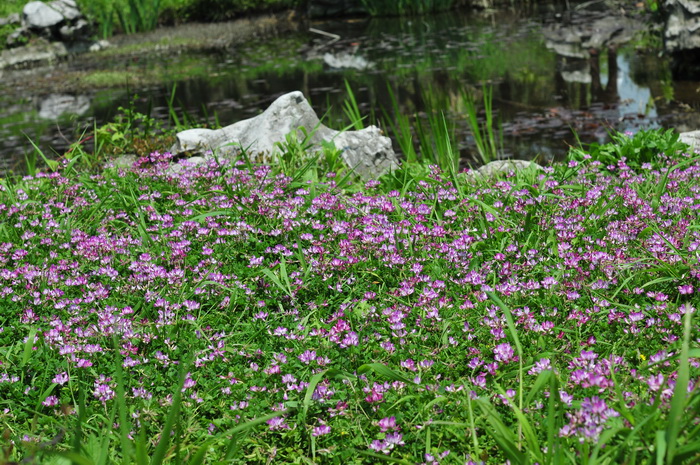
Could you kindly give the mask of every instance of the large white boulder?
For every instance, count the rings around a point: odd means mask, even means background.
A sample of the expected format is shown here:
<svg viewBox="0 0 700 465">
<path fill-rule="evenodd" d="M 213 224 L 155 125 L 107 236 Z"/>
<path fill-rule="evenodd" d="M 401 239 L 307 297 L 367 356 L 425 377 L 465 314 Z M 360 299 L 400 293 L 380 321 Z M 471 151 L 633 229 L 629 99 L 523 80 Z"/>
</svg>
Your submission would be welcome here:
<svg viewBox="0 0 700 465">
<path fill-rule="evenodd" d="M 52 27 L 60 23 L 64 20 L 64 16 L 58 11 L 45 3 L 38 1 L 33 1 L 26 4 L 23 9 L 23 18 L 25 23 L 28 27 L 38 29 Z"/>
</svg>

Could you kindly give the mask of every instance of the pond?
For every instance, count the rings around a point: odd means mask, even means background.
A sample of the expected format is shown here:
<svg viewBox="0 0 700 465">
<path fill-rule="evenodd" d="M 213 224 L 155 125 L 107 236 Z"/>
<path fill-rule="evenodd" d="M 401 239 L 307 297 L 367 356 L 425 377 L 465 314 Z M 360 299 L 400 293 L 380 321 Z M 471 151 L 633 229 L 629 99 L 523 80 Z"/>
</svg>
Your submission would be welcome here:
<svg viewBox="0 0 700 465">
<path fill-rule="evenodd" d="M 583 51 L 582 56 L 565 56 L 546 32 L 566 22 L 569 11 L 560 3 L 533 2 L 538 5 L 489 13 L 462 11 L 412 18 L 362 18 L 313 22 L 310 31 L 222 50 L 144 56 L 63 63 L 52 72 L 64 73 L 79 72 L 97 85 L 91 90 L 52 92 L 50 75 L 45 88 L 0 88 L 0 163 L 3 171 L 21 172 L 24 158 L 36 145 L 46 154 L 61 153 L 93 127 L 113 120 L 120 106 L 146 113 L 168 125 L 172 123 L 169 101 L 180 119 L 226 125 L 257 114 L 283 93 L 301 89 L 326 124 L 339 130 L 349 123 L 341 108 L 347 98 L 346 81 L 353 90 L 366 123 L 379 123 L 388 134 L 396 111 L 424 120 L 427 112 L 441 110 L 455 132 L 455 140 L 465 163 L 475 159 L 474 142 L 467 125 L 464 95 L 474 95 L 478 105 L 484 88 L 493 89 L 493 110 L 503 141 L 503 156 L 544 162 L 563 158 L 570 144 L 606 141 L 610 130 L 632 130 L 662 126 L 686 130 L 697 129 L 694 108 L 700 105 L 699 82 L 673 80 L 668 57 L 638 52 L 635 43 Z M 125 84 L 97 91 L 98 87 L 112 76 L 131 76 Z"/>
</svg>

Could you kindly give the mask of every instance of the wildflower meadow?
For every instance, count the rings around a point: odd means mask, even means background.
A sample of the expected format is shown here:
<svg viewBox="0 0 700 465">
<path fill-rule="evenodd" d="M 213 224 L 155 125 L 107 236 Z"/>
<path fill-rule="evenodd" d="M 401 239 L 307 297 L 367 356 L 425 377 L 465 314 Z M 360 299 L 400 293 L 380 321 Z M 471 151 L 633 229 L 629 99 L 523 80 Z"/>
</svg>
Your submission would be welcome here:
<svg viewBox="0 0 700 465">
<path fill-rule="evenodd" d="M 197 165 L 156 151 L 130 165 L 89 170 L 65 160 L 52 170 L 0 181 L 0 463 L 94 464 L 203 463 L 606 464 L 628 463 L 673 464 L 700 462 L 700 354 L 697 309 L 700 304 L 700 156 L 687 149 L 635 165 L 623 157 L 608 165 L 585 155 L 549 167 L 486 179 L 459 173 L 443 173 L 438 166 L 405 167 L 376 180 L 362 181 L 337 171 L 303 168 L 292 172 L 242 159 L 209 158 Z"/>
</svg>

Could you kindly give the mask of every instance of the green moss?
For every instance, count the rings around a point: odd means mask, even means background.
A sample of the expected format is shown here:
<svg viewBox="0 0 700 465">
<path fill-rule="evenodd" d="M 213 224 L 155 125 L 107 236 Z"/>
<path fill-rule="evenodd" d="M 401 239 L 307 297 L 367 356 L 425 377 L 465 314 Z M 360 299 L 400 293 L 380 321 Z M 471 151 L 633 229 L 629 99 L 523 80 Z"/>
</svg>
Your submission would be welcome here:
<svg viewBox="0 0 700 465">
<path fill-rule="evenodd" d="M 81 84 L 88 87 L 117 87 L 125 85 L 128 83 L 133 84 L 135 80 L 141 81 L 141 77 L 135 77 L 134 74 L 126 71 L 115 71 L 97 71 L 86 75 L 81 78 L 80 79 Z"/>
<path fill-rule="evenodd" d="M 23 8 L 28 2 L 30 0 L 3 0 L 0 4 L 0 17 L 5 17 L 11 14 L 16 13 L 21 13 Z"/>
<path fill-rule="evenodd" d="M 137 54 L 147 52 L 155 52 L 165 49 L 196 48 L 201 45 L 201 40 L 196 38 L 182 37 L 165 37 L 160 39 L 151 41 L 142 41 L 117 47 L 107 48 L 96 53 L 96 55 L 107 56 L 111 57 Z"/>
</svg>

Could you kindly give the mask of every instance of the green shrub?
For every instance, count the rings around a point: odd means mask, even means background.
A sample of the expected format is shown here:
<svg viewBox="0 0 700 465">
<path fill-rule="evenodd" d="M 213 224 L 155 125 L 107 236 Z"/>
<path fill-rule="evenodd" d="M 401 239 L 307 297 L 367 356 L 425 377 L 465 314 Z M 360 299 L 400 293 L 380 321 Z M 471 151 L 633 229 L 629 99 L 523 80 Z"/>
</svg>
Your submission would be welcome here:
<svg viewBox="0 0 700 465">
<path fill-rule="evenodd" d="M 373 16 L 406 15 L 424 14 L 433 12 L 449 10 L 457 3 L 453 0 L 362 0 L 362 3 L 366 10 Z"/>
<path fill-rule="evenodd" d="M 691 147 L 679 140 L 679 134 L 673 130 L 651 129 L 649 130 L 642 130 L 633 135 L 629 133 L 611 133 L 611 142 L 604 144 L 592 143 L 586 149 L 581 145 L 570 149 L 567 157 L 571 160 L 580 161 L 589 156 L 595 161 L 599 161 L 605 166 L 616 165 L 618 161 L 624 157 L 627 165 L 633 168 L 640 168 L 643 164 L 648 163 L 655 167 L 662 163 L 659 156 L 663 154 L 671 157 L 680 152 L 686 151 Z"/>
<path fill-rule="evenodd" d="M 222 21 L 232 19 L 245 13 L 260 12 L 290 8 L 294 8 L 300 3 L 299 0 L 191 0 L 188 5 L 183 5 L 180 11 L 187 16 L 194 20 L 203 21 Z"/>
</svg>

